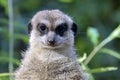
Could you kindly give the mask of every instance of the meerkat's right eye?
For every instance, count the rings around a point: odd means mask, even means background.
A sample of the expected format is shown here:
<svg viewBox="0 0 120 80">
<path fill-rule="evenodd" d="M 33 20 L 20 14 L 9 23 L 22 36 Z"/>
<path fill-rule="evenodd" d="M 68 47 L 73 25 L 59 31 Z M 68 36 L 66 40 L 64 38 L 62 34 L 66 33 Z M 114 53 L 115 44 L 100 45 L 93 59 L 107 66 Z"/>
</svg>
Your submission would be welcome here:
<svg viewBox="0 0 120 80">
<path fill-rule="evenodd" d="M 41 23 L 42 24 L 38 24 L 37 27 L 38 31 L 40 31 L 40 33 L 45 34 L 48 32 L 48 29 L 45 24 Z"/>
</svg>

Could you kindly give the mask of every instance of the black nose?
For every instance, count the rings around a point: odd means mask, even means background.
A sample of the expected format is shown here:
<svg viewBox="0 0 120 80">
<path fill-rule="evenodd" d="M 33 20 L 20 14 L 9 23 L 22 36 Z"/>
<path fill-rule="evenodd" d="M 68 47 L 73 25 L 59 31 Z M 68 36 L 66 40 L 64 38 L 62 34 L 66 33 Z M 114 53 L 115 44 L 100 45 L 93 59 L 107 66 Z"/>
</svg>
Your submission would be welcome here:
<svg viewBox="0 0 120 80">
<path fill-rule="evenodd" d="M 47 43 L 48 41 L 48 45 L 53 46 L 54 46 L 55 42 L 55 40 L 48 40 Z"/>
</svg>

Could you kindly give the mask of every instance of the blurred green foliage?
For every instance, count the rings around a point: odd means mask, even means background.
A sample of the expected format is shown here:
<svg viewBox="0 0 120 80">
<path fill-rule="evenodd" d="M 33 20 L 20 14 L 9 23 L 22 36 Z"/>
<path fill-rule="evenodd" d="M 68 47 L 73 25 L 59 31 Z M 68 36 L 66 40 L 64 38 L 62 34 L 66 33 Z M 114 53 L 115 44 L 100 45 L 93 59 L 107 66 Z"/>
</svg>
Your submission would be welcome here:
<svg viewBox="0 0 120 80">
<path fill-rule="evenodd" d="M 88 75 L 90 76 L 90 80 L 119 80 L 120 78 L 119 73 L 120 75 L 120 43 L 119 32 L 116 37 L 116 33 L 120 31 L 119 29 L 120 27 L 116 28 L 120 23 L 120 0 L 33 0 L 13 0 L 14 20 L 14 58 L 12 61 L 14 65 L 14 69 L 16 69 L 19 65 L 20 59 L 22 58 L 20 53 L 26 50 L 28 46 L 28 42 L 29 36 L 27 30 L 27 24 L 31 18 L 37 11 L 47 9 L 59 9 L 61 10 L 72 17 L 77 24 L 79 29 L 78 31 L 78 35 L 76 37 L 76 41 L 75 43 L 78 55 L 80 56 L 85 55 L 78 61 L 81 61 L 82 66 L 85 71 L 89 73 Z M 0 0 L 0 73 L 4 73 L 8 72 L 9 54 L 9 42 L 8 13 L 8 9 L 9 9 L 7 0 Z M 92 59 L 87 66 L 84 63 L 91 51 L 97 47 L 110 33 L 111 35 L 114 40 L 113 40 L 106 45 L 100 50 L 97 53 Z M 8 80 L 9 73 L 5 76 L 0 76 L 0 80 Z M 116 32 L 112 32 L 115 28 Z M 116 66 L 114 67 L 108 67 L 110 66 Z M 111 70 L 115 70 L 116 71 L 111 71 Z M 102 54 L 105 53 L 107 54 Z"/>
<path fill-rule="evenodd" d="M 87 35 L 90 40 L 93 44 L 95 46 L 98 44 L 99 40 L 99 34 L 97 30 L 95 28 L 89 27 L 87 30 Z M 94 36 L 93 37 L 93 35 L 94 35 Z"/>
</svg>

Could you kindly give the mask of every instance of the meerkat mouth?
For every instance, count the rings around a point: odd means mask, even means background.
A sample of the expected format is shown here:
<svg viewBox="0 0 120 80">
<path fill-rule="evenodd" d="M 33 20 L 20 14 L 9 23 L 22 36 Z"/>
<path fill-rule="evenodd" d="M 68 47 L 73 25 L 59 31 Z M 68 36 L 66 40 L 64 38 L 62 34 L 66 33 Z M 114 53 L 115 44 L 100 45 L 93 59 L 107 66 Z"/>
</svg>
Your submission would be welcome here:
<svg viewBox="0 0 120 80">
<path fill-rule="evenodd" d="M 56 44 L 54 45 L 44 45 L 43 48 L 50 49 L 57 49 L 62 48 L 62 44 Z"/>
</svg>

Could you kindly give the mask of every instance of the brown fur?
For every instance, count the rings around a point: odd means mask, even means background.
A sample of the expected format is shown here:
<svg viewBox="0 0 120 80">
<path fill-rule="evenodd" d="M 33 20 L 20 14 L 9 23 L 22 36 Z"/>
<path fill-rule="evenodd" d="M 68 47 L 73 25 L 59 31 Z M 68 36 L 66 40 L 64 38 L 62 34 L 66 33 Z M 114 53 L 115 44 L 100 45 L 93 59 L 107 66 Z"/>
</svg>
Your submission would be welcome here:
<svg viewBox="0 0 120 80">
<path fill-rule="evenodd" d="M 23 59 L 19 69 L 16 71 L 15 80 L 85 80 L 85 78 L 76 57 L 74 47 L 73 49 L 74 43 L 74 37 L 73 33 L 71 29 L 71 26 L 73 22 L 71 18 L 60 11 L 58 10 L 46 10 L 38 12 L 33 18 L 32 17 L 31 23 L 33 27 L 33 28 L 30 35 L 30 45 L 29 49 L 25 52 L 25 55 Z M 52 29 L 54 30 L 59 23 L 63 22 L 67 23 L 68 27 L 68 28 L 67 32 L 66 32 L 64 37 L 55 36 L 60 39 L 57 40 L 60 41 L 61 44 L 58 44 L 61 46 L 55 48 L 48 46 L 46 48 L 46 38 L 49 37 L 45 35 L 44 37 L 39 35 L 41 34 L 38 32 L 36 27 L 38 23 L 42 23 L 41 22 L 46 24 L 48 28 Z M 50 34 L 51 36 L 53 35 L 51 34 Z"/>
</svg>

